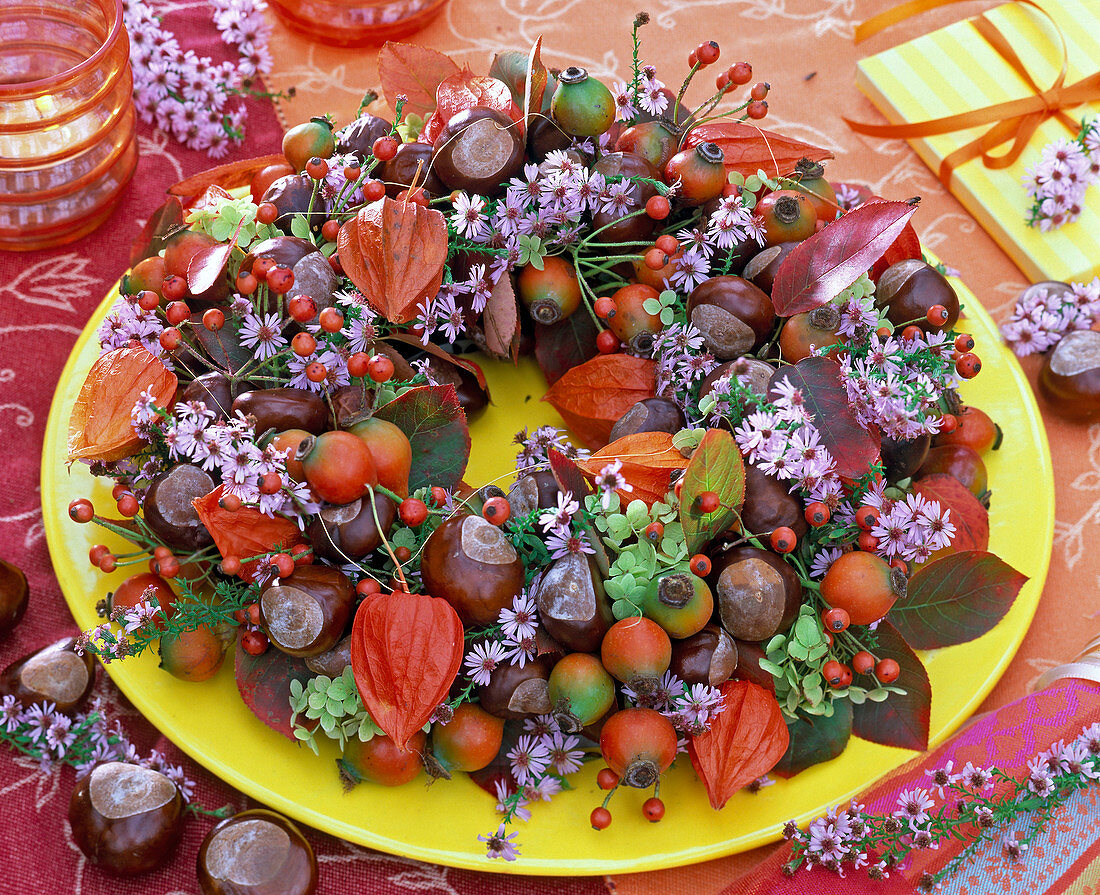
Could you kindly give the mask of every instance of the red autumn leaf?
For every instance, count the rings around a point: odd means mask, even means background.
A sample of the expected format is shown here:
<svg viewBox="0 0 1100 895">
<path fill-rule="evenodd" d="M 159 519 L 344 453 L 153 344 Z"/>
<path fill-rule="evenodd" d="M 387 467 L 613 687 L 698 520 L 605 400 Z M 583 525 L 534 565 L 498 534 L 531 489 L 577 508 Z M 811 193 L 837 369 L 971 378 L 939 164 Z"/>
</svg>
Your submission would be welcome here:
<svg viewBox="0 0 1100 895">
<path fill-rule="evenodd" d="M 552 385 L 569 370 L 594 357 L 599 353 L 595 342 L 599 329 L 588 313 L 575 313 L 552 325 L 535 324 L 535 356 L 548 385 Z"/>
<path fill-rule="evenodd" d="M 672 443 L 673 435 L 662 432 L 645 432 L 628 435 L 618 439 L 577 464 L 593 480 L 604 467 L 616 460 L 622 460 L 622 474 L 633 490 L 628 492 L 624 490 L 617 491 L 624 505 L 635 499 L 640 499 L 649 506 L 665 497 L 671 486 L 673 471 L 682 471 L 688 464 L 688 460 Z"/>
<path fill-rule="evenodd" d="M 776 313 L 785 316 L 807 311 L 826 303 L 868 271 L 900 235 L 917 206 L 901 202 L 869 202 L 848 212 L 804 241 L 782 261 L 777 272 L 771 296 Z"/>
<path fill-rule="evenodd" d="M 581 469 L 577 462 L 567 457 L 556 449 L 551 448 L 548 453 L 550 468 L 561 490 L 570 492 L 578 498 L 586 497 L 593 490 L 585 478 Z"/>
<path fill-rule="evenodd" d="M 230 243 L 220 243 L 201 249 L 193 255 L 188 265 L 186 278 L 191 295 L 200 295 L 213 287 L 224 277 L 232 251 L 236 244 L 236 234 Z"/>
<path fill-rule="evenodd" d="M 375 411 L 375 416 L 392 423 L 402 430 L 410 442 L 412 457 L 409 479 L 409 490 L 432 485 L 450 488 L 460 481 L 469 458 L 471 442 L 466 418 L 453 384 L 435 386 L 420 386 L 409 389 Z"/>
<path fill-rule="evenodd" d="M 789 739 L 788 729 L 775 696 L 764 688 L 747 681 L 731 680 L 721 685 L 725 709 L 712 719 L 710 727 L 705 733 L 689 738 L 688 751 L 695 771 L 706 787 L 712 807 L 717 810 L 722 808 L 733 794 L 750 782 L 771 770 L 787 750 Z"/>
<path fill-rule="evenodd" d="M 866 473 L 868 467 L 879 458 L 880 437 L 862 428 L 849 406 L 846 389 L 840 380 L 839 366 L 832 358 L 815 356 L 781 368 L 774 373 L 769 384 L 769 393 L 773 392 L 777 383 L 782 379 L 801 391 L 804 404 L 821 436 L 821 441 L 835 460 L 837 473 L 844 478 L 856 479 Z"/>
<path fill-rule="evenodd" d="M 100 356 L 90 369 L 72 409 L 68 437 L 68 460 L 115 461 L 134 454 L 144 443 L 132 427 L 131 413 L 142 392 L 147 390 L 160 408 L 170 408 L 174 401 L 178 381 L 176 375 L 167 369 L 161 361 L 142 346 L 115 349 Z"/>
<path fill-rule="evenodd" d="M 426 123 L 421 136 L 422 141 L 433 142 L 448 121 L 458 113 L 474 107 L 486 107 L 502 112 L 517 124 L 521 137 L 524 132 L 523 121 L 523 111 L 513 102 L 511 93 L 505 83 L 493 77 L 474 74 L 468 67 L 447 78 L 440 83 L 436 91 L 436 110 Z"/>
<path fill-rule="evenodd" d="M 351 651 L 353 674 L 365 707 L 373 720 L 400 748 L 404 748 L 413 734 L 427 722 L 433 711 L 446 697 L 460 667 L 464 643 L 463 626 L 455 610 L 443 599 L 421 594 L 416 595 L 379 593 L 365 598 L 357 610 L 353 625 Z"/>
<path fill-rule="evenodd" d="M 442 282 L 443 270 L 447 255 L 447 232 L 444 217 L 438 210 L 422 207 L 416 203 L 397 201 L 386 197 L 361 209 L 356 216 L 344 224 L 337 237 L 339 258 L 347 275 L 375 310 L 394 323 L 407 323 L 417 315 L 417 306 L 435 296 Z"/>
<path fill-rule="evenodd" d="M 891 624 L 891 620 L 879 621 L 875 631 L 877 644 L 875 654 L 877 658 L 892 658 L 898 663 L 900 670 L 897 685 L 905 690 L 905 694 L 891 693 L 884 702 L 867 701 L 853 707 L 852 733 L 860 738 L 885 745 L 917 750 L 926 750 L 928 746 L 932 692 L 926 668 L 899 631 Z"/>
<path fill-rule="evenodd" d="M 705 142 L 713 142 L 723 150 L 725 166 L 728 172 L 738 172 L 747 177 L 755 174 L 759 169 L 775 177 L 789 174 L 802 158 L 820 161 L 834 157 L 830 151 L 785 136 L 736 121 L 725 121 L 704 124 L 692 129 L 685 139 L 684 147 L 689 148 Z"/>
<path fill-rule="evenodd" d="M 201 522 L 211 535 L 221 556 L 234 556 L 242 560 L 240 579 L 252 583 L 260 560 L 251 558 L 275 552 L 286 551 L 305 541 L 295 522 L 280 515 L 268 516 L 253 507 L 243 506 L 232 512 L 218 505 L 225 486 L 220 485 L 214 490 L 192 502 Z"/>
<path fill-rule="evenodd" d="M 931 649 L 954 645 L 972 640 L 988 632 L 1005 616 L 1028 578 L 991 553 L 980 551 L 966 551 L 952 554 L 922 566 L 910 579 L 906 595 L 895 603 L 887 617 L 911 646 L 918 649 Z"/>
<path fill-rule="evenodd" d="M 950 510 L 949 520 L 956 530 L 951 546 L 957 551 L 986 551 L 989 545 L 989 530 L 988 511 L 967 488 L 953 476 L 938 473 L 922 477 L 914 483 L 913 491 L 926 499 L 938 501 L 942 509 Z"/>
<path fill-rule="evenodd" d="M 511 275 L 505 272 L 498 279 L 491 292 L 483 314 L 483 327 L 489 354 L 502 358 L 510 357 L 515 361 L 518 356 L 520 332 L 519 312 Z"/>
<path fill-rule="evenodd" d="M 285 156 L 281 152 L 259 157 L 238 160 L 209 169 L 182 180 L 168 189 L 170 195 L 180 197 L 185 207 L 190 207 L 192 201 L 203 194 L 209 186 L 217 186 L 227 190 L 250 185 L 254 175 L 267 166 L 278 163 L 285 163 Z"/>
<path fill-rule="evenodd" d="M 433 49 L 417 45 L 387 41 L 378 53 L 379 80 L 383 91 L 391 107 L 396 108 L 396 99 L 399 94 L 406 96 L 403 112 L 425 116 L 432 112 L 436 105 L 436 90 L 443 80 L 459 72 L 459 66 L 449 57 Z"/>
<path fill-rule="evenodd" d="M 919 239 L 912 225 L 909 221 L 895 240 L 885 251 L 872 267 L 870 274 L 871 279 L 877 284 L 879 277 L 889 266 L 904 260 L 921 260 L 923 255 Z"/>
<path fill-rule="evenodd" d="M 605 355 L 601 354 L 565 373 L 542 397 L 559 412 L 574 435 L 590 449 L 598 449 L 606 444 L 613 426 L 623 414 L 637 403 L 655 395 L 655 365 L 653 361 L 622 354 Z"/>
<path fill-rule="evenodd" d="M 291 690 L 290 685 L 292 680 L 298 680 L 304 687 L 315 675 L 302 660 L 293 658 L 277 649 L 269 649 L 259 656 L 250 655 L 241 646 L 238 637 L 234 665 L 235 676 L 241 699 L 261 722 L 289 739 L 297 742 L 291 721 L 292 711 L 290 707 Z M 298 724 L 318 724 L 299 715 Z"/>
<path fill-rule="evenodd" d="M 132 243 L 129 261 L 131 268 L 146 258 L 157 255 L 166 246 L 167 236 L 185 227 L 183 207 L 178 197 L 172 196 L 152 214 L 139 235 Z"/>
</svg>

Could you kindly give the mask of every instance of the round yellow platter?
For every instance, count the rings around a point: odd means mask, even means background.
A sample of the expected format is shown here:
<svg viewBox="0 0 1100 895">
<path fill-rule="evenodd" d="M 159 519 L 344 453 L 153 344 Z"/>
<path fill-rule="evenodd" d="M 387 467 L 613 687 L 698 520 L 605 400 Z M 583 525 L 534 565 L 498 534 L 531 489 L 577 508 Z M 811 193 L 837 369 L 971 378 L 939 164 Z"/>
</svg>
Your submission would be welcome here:
<svg viewBox="0 0 1100 895">
<path fill-rule="evenodd" d="M 531 822 L 515 824 L 522 856 L 514 863 L 488 860 L 476 836 L 497 829 L 493 800 L 464 776 L 426 788 L 421 781 L 393 789 L 367 784 L 345 794 L 335 770 L 336 749 L 323 747 L 320 759 L 261 724 L 238 697 L 230 658 L 212 681 L 184 684 L 158 668 L 155 654 L 109 665 L 111 678 L 150 722 L 209 771 L 263 803 L 321 831 L 386 852 L 476 870 L 539 875 L 583 875 L 643 871 L 688 864 L 746 850 L 777 839 L 787 818 L 804 822 L 852 796 L 914 756 L 913 752 L 853 739 L 841 757 L 759 791 L 735 795 L 721 812 L 713 811 L 686 758 L 680 759 L 661 785 L 668 812 L 658 827 L 641 818 L 642 793 L 618 793 L 612 827 L 599 833 L 590 828 L 587 815 L 604 795 L 596 786 L 597 761 L 570 779 L 576 790 L 534 807 Z M 1015 359 L 999 340 L 992 321 L 965 287 L 955 281 L 984 364 L 981 376 L 965 385 L 964 399 L 988 412 L 1006 431 L 1003 447 L 986 458 L 993 495 L 990 549 L 1030 578 L 1002 623 L 977 641 L 923 654 L 932 683 L 931 743 L 941 743 L 975 710 L 1003 673 L 1024 636 L 1038 604 L 1047 571 L 1053 526 L 1054 494 L 1050 452 L 1034 397 Z M 72 351 L 52 404 L 43 450 L 42 505 L 49 547 L 60 584 L 77 623 L 85 629 L 96 625 L 95 602 L 126 576 L 121 572 L 106 577 L 87 563 L 91 544 L 113 542 L 100 528 L 73 524 L 65 509 L 73 496 L 90 496 L 100 509 L 112 506 L 107 480 L 94 480 L 80 463 L 65 469 L 67 427 L 72 404 L 99 350 L 94 331 L 118 295 L 115 290 L 102 302 Z M 475 448 L 465 479 L 476 486 L 508 474 L 514 463 L 513 433 L 547 423 L 563 425 L 554 410 L 539 400 L 546 386 L 536 365 L 529 358 L 518 365 L 484 361 L 494 403 L 471 428 Z"/>
</svg>

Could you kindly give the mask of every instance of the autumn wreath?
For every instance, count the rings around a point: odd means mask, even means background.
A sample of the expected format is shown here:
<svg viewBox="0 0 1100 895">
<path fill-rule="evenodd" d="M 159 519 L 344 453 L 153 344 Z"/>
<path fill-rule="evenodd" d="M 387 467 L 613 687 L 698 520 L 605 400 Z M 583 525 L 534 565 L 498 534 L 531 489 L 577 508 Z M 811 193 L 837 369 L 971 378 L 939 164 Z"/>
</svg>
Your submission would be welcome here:
<svg viewBox="0 0 1100 895">
<path fill-rule="evenodd" d="M 984 634 L 1007 610 L 1024 579 L 989 552 L 983 452 L 997 447 L 998 429 L 954 389 L 981 369 L 971 336 L 955 331 L 960 302 L 940 267 L 926 262 L 909 221 L 917 203 L 888 201 L 824 179 L 826 151 L 759 128 L 769 89 L 740 61 L 718 75 L 714 93 L 692 110 L 682 104 L 692 77 L 718 61 L 718 45 L 701 44 L 677 93 L 638 59 L 638 17 L 631 80 L 606 86 L 578 67 L 547 71 L 539 52 L 498 54 L 488 75 L 476 75 L 429 49 L 390 43 L 380 53 L 381 80 L 395 117 L 376 99 L 342 129 L 319 117 L 288 132 L 281 156 L 225 166 L 181 185 L 145 230 L 119 301 L 98 330 L 102 349 L 72 412 L 69 457 L 114 480 L 118 518 L 106 518 L 78 498 L 69 513 L 122 534 L 137 546 L 127 557 L 95 546 L 90 559 L 106 572 L 126 563 L 150 564 L 103 601 L 104 622 L 76 645 L 110 662 L 158 646 L 167 672 L 197 680 L 215 672 L 227 641 L 235 644 L 240 687 L 277 665 L 283 689 L 253 709 L 270 725 L 299 741 L 337 740 L 346 779 L 391 783 L 469 771 L 497 795 L 505 824 L 556 793 L 585 760 L 602 758 L 601 787 L 658 788 L 662 772 L 685 750 L 716 810 L 737 790 L 836 756 L 851 735 L 915 749 L 928 745 L 928 678 L 913 648 L 942 647 Z M 573 440 L 551 426 L 519 433 L 515 478 L 504 485 L 462 482 L 471 443 L 466 423 L 490 398 L 472 348 L 506 362 L 533 352 Z M 515 857 L 505 826 L 483 838 L 490 857 Z M 666 809 L 655 791 L 642 812 L 658 821 Z M 591 813 L 595 828 L 611 823 L 606 802 Z"/>
</svg>

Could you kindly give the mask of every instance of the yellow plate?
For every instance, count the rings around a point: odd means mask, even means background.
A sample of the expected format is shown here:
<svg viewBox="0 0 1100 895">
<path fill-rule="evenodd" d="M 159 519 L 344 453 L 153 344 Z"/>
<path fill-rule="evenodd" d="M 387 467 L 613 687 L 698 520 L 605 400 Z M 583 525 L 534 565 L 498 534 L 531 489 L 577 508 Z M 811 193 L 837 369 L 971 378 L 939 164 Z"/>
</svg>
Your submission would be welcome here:
<svg viewBox="0 0 1100 895">
<path fill-rule="evenodd" d="M 345 794 L 334 770 L 335 748 L 324 749 L 319 759 L 256 721 L 237 694 L 230 660 L 210 682 L 186 684 L 158 669 L 155 654 L 108 666 L 115 683 L 157 728 L 211 772 L 263 803 L 319 830 L 387 852 L 458 867 L 517 874 L 580 875 L 643 871 L 688 864 L 753 848 L 776 839 L 789 817 L 804 822 L 853 796 L 915 754 L 853 738 L 842 757 L 752 794 L 737 793 L 720 813 L 712 810 L 685 757 L 666 775 L 661 792 L 669 811 L 658 827 L 641 819 L 642 792 L 620 792 L 613 801 L 614 824 L 598 834 L 589 827 L 588 814 L 604 796 L 595 785 L 597 762 L 570 778 L 576 790 L 534 806 L 532 821 L 515 825 L 522 857 L 514 863 L 488 860 L 475 836 L 494 831 L 499 823 L 491 800 L 466 777 L 425 787 L 421 781 L 394 789 L 367 784 Z M 1031 622 L 1047 571 L 1053 526 L 1053 481 L 1049 451 L 1037 406 L 1021 370 L 971 293 L 956 282 L 984 363 L 981 375 L 964 389 L 967 401 L 985 410 L 1006 429 L 1003 448 L 986 458 L 994 499 L 990 548 L 1030 578 L 1005 620 L 978 641 L 924 654 L 932 683 L 931 743 L 941 743 L 973 712 L 1003 673 Z M 97 623 L 93 605 L 125 575 L 104 576 L 90 566 L 86 555 L 93 542 L 113 543 L 101 529 L 73 524 L 65 510 L 72 497 L 88 496 L 102 509 L 112 505 L 106 480 L 93 480 L 80 463 L 65 471 L 67 427 L 72 404 L 99 349 L 94 330 L 117 296 L 114 291 L 103 302 L 80 337 L 65 368 L 51 408 L 43 450 L 42 505 L 49 547 L 63 592 L 78 624 L 86 630 Z M 466 479 L 476 485 L 510 472 L 515 451 L 509 440 L 520 427 L 561 422 L 552 409 L 538 400 L 546 387 L 533 361 L 514 367 L 485 362 L 495 404 L 472 428 L 475 451 Z"/>
</svg>

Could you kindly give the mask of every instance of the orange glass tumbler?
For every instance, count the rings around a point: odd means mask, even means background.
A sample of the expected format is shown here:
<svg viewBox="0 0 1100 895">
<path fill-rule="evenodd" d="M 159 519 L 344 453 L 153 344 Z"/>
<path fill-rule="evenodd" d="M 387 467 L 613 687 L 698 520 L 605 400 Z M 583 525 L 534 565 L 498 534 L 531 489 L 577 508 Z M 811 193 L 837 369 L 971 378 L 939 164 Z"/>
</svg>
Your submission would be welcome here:
<svg viewBox="0 0 1100 895">
<path fill-rule="evenodd" d="M 123 25 L 121 0 L 0 0 L 0 250 L 36 250 L 78 239 L 100 225 L 114 209 L 138 162 L 128 36 Z"/>
<path fill-rule="evenodd" d="M 280 19 L 293 30 L 316 42 L 338 46 L 355 47 L 374 45 L 407 35 L 421 29 L 442 10 L 448 0 L 269 0 L 270 5 Z"/>
</svg>

